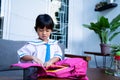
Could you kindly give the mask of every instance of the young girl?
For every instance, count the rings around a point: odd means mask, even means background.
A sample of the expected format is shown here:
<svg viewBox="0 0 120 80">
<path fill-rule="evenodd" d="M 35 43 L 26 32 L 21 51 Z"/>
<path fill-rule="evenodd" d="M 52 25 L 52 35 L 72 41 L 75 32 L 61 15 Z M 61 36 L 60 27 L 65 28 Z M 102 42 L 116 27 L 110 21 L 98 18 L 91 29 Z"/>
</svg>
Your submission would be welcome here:
<svg viewBox="0 0 120 80">
<path fill-rule="evenodd" d="M 62 52 L 59 46 L 57 41 L 55 40 L 49 39 L 51 32 L 53 31 L 54 23 L 51 17 L 47 14 L 41 14 L 43 15 L 38 15 L 38 17 L 36 18 L 35 29 L 36 33 L 37 31 L 38 37 L 36 40 L 32 41 L 31 41 L 26 44 L 20 49 L 18 50 L 18 54 L 20 58 L 20 62 L 24 63 L 25 62 L 29 62 L 36 63 L 40 64 L 45 67 L 49 67 L 50 66 L 56 62 L 62 59 Z"/>
</svg>

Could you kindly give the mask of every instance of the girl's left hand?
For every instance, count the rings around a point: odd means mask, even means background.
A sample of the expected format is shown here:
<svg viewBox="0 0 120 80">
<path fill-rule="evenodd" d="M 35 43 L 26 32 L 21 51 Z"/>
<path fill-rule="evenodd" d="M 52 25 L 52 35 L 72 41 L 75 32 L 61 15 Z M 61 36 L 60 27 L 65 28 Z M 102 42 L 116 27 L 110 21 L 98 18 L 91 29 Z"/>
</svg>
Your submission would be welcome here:
<svg viewBox="0 0 120 80">
<path fill-rule="evenodd" d="M 49 61 L 47 62 L 46 62 L 43 64 L 45 68 L 47 68 L 52 65 L 53 65 L 53 63 Z"/>
</svg>

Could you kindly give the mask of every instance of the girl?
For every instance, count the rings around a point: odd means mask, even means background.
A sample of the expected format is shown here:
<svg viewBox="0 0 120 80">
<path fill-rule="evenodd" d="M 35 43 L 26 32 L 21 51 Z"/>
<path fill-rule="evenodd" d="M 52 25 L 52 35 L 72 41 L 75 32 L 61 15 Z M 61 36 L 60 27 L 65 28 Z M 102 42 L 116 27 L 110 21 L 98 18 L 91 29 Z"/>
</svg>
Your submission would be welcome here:
<svg viewBox="0 0 120 80">
<path fill-rule="evenodd" d="M 53 31 L 54 23 L 51 17 L 47 14 L 41 14 L 43 15 L 38 15 L 38 17 L 36 19 L 35 28 L 34 26 L 36 33 L 37 31 L 38 37 L 36 40 L 32 41 L 31 41 L 26 44 L 20 49 L 18 50 L 18 54 L 20 58 L 20 62 L 30 62 L 40 64 L 45 67 L 49 67 L 50 66 L 56 62 L 62 59 L 62 52 L 59 46 L 57 41 L 55 40 L 49 39 L 51 32 Z"/>
</svg>

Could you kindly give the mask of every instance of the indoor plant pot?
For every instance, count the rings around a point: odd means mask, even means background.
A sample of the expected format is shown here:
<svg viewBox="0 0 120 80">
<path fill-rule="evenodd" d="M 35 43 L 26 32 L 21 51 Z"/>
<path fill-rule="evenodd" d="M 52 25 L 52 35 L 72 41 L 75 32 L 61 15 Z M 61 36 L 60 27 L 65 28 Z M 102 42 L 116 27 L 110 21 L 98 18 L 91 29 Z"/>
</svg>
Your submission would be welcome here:
<svg viewBox="0 0 120 80">
<path fill-rule="evenodd" d="M 91 22 L 90 25 L 86 24 L 83 24 L 83 26 L 91 30 L 92 30 L 97 34 L 98 34 L 100 40 L 100 44 L 101 45 L 105 44 L 103 45 L 109 45 L 109 42 L 115 38 L 120 32 L 120 31 L 116 31 L 120 26 L 120 14 L 118 15 L 110 22 L 109 22 L 108 18 L 107 18 L 103 16 L 100 17 L 97 22 Z M 101 47 L 101 52 L 101 53 L 106 54 L 104 53 L 108 53 L 106 49 L 108 49 L 108 48 L 101 46 L 99 47 Z M 102 49 L 102 48 L 106 48 L 105 49 Z M 103 51 L 105 50 L 106 51 Z"/>
<path fill-rule="evenodd" d="M 101 42 L 100 47 L 102 55 L 103 54 L 109 54 L 110 52 L 110 45 L 108 44 L 102 44 Z"/>
</svg>

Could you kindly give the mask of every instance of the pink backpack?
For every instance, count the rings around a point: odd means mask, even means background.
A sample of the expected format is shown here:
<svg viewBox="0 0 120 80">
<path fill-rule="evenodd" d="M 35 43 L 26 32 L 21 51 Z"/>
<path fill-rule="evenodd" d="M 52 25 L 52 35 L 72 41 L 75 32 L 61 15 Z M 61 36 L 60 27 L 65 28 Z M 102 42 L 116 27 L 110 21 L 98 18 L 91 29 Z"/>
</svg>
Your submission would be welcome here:
<svg viewBox="0 0 120 80">
<path fill-rule="evenodd" d="M 83 78 L 79 80 L 88 80 L 87 75 L 86 77 L 87 67 L 87 62 L 81 58 L 68 58 L 66 59 L 65 59 L 56 63 L 56 65 L 65 65 L 70 66 L 68 67 L 74 70 L 71 70 L 69 77 L 78 78 Z M 64 74 L 63 76 L 65 77 Z"/>
<path fill-rule="evenodd" d="M 77 79 L 84 80 L 88 80 L 87 75 L 86 77 L 87 66 L 87 62 L 84 60 L 80 58 L 68 58 L 63 60 L 62 60 L 56 63 L 54 64 L 56 65 L 51 66 L 47 69 L 38 64 L 32 63 L 22 63 L 12 64 L 12 66 L 17 66 L 23 68 L 28 68 L 34 66 L 32 67 L 36 67 L 38 68 L 37 75 L 38 73 L 38 77 L 43 76 L 49 76 L 61 78 L 66 78 Z"/>
</svg>

